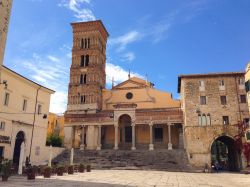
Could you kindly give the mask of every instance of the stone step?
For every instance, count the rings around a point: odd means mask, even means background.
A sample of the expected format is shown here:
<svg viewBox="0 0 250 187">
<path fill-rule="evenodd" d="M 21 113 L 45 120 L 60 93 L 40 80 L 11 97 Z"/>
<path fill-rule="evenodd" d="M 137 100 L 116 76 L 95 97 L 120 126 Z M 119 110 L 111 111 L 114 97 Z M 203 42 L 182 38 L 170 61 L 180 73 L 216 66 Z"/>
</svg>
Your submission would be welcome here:
<svg viewBox="0 0 250 187">
<path fill-rule="evenodd" d="M 181 149 L 172 150 L 162 149 L 152 151 L 144 150 L 133 150 L 135 151 L 127 150 L 102 150 L 98 151 L 86 150 L 82 151 L 77 149 L 74 152 L 74 163 L 79 163 L 83 162 L 87 163 L 91 163 L 92 167 L 98 169 L 120 168 L 129 169 L 127 168 L 147 169 L 177 171 L 186 171 L 192 169 L 188 163 L 187 156 L 185 150 Z M 65 150 L 64 152 L 54 159 L 54 161 L 65 163 L 69 163 L 70 154 L 70 150 Z"/>
</svg>

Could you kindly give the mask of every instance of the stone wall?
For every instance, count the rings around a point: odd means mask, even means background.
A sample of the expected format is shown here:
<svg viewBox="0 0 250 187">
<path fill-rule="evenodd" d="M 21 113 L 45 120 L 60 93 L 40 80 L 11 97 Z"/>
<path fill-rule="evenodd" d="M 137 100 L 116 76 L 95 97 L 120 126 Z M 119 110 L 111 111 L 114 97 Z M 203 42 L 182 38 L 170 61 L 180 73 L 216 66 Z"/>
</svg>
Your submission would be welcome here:
<svg viewBox="0 0 250 187">
<path fill-rule="evenodd" d="M 225 135 L 233 138 L 237 134 L 237 130 L 236 126 L 237 122 L 249 117 L 247 103 L 240 103 L 240 95 L 246 95 L 244 86 L 239 84 L 239 79 L 244 77 L 244 73 L 226 73 L 224 74 L 193 75 L 181 76 L 179 78 L 179 89 L 181 96 L 181 102 L 184 119 L 184 131 L 185 145 L 189 158 L 190 163 L 199 166 L 204 166 L 206 163 L 211 164 L 211 146 L 214 140 L 220 136 Z M 211 123 L 203 126 L 199 125 L 199 120 L 198 115 L 203 115 L 210 116 Z M 222 116 L 229 116 L 229 125 L 224 125 Z M 227 100 L 227 104 L 221 105 L 220 96 L 226 96 Z M 201 106 L 200 102 L 200 96 L 206 96 L 206 104 Z M 199 81 L 204 81 L 204 88 L 199 87 Z M 224 86 L 219 86 L 220 80 L 224 80 Z"/>
</svg>

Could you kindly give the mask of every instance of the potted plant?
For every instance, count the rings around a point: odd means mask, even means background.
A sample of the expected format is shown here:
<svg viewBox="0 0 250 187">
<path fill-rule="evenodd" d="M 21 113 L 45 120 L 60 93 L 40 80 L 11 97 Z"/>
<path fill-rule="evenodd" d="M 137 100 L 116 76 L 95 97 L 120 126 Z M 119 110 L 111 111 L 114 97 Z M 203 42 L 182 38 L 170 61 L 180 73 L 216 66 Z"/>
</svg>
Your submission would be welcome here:
<svg viewBox="0 0 250 187">
<path fill-rule="evenodd" d="M 35 166 L 29 166 L 26 171 L 27 173 L 27 179 L 30 180 L 34 180 L 36 175 L 37 167 Z"/>
<path fill-rule="evenodd" d="M 56 172 L 58 176 L 63 176 L 64 170 L 65 172 L 65 167 L 61 165 L 62 166 L 58 166 Z"/>
<path fill-rule="evenodd" d="M 5 160 L 4 159 L 0 165 L 0 174 L 2 177 L 2 181 L 7 181 L 11 174 L 11 170 L 12 162 L 10 160 L 6 159 Z"/>
<path fill-rule="evenodd" d="M 52 168 L 48 166 L 44 168 L 44 173 L 43 171 L 44 177 L 45 178 L 50 178 L 51 176 Z"/>
<path fill-rule="evenodd" d="M 87 164 L 86 169 L 87 172 L 91 172 L 91 165 L 89 164 Z"/>
<path fill-rule="evenodd" d="M 75 166 L 72 165 L 68 166 L 68 174 L 74 174 L 74 167 Z"/>
<path fill-rule="evenodd" d="M 84 173 L 85 169 L 85 165 L 81 163 L 79 166 L 78 170 L 80 173 Z"/>
</svg>

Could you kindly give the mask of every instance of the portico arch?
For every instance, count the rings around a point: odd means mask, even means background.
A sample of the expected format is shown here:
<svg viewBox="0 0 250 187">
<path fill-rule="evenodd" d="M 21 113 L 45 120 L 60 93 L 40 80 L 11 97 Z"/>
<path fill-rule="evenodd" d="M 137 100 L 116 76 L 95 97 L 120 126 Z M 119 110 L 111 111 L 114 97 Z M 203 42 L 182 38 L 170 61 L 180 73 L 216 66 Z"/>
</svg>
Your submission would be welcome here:
<svg viewBox="0 0 250 187">
<path fill-rule="evenodd" d="M 125 114 L 124 114 L 120 116 L 118 122 L 119 127 L 120 131 L 120 143 L 131 143 L 132 141 L 132 128 L 131 123 L 132 125 L 132 120 L 130 116 L 131 115 Z"/>
<path fill-rule="evenodd" d="M 240 154 L 238 151 L 235 146 L 235 139 L 229 136 L 224 135 L 218 137 L 212 142 L 211 147 L 211 164 L 216 164 L 214 163 L 218 162 L 220 169 L 224 170 L 233 171 L 239 171 L 240 169 Z"/>
</svg>

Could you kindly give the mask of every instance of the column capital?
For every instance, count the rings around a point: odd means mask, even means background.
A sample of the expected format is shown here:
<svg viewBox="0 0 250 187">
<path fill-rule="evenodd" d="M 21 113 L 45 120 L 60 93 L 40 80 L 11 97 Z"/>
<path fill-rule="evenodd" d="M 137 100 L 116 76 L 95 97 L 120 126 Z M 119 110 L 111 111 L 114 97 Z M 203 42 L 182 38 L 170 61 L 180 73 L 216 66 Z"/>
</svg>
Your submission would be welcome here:
<svg viewBox="0 0 250 187">
<path fill-rule="evenodd" d="M 131 125 L 133 128 L 136 124 L 132 122 Z"/>
<path fill-rule="evenodd" d="M 149 126 L 153 126 L 155 124 L 152 122 L 153 121 L 149 122 Z"/>
</svg>

